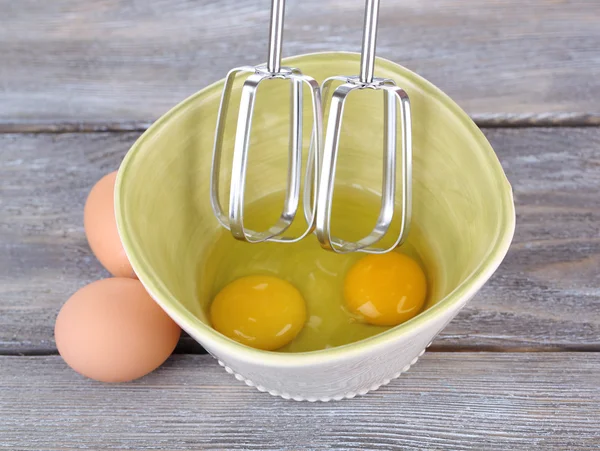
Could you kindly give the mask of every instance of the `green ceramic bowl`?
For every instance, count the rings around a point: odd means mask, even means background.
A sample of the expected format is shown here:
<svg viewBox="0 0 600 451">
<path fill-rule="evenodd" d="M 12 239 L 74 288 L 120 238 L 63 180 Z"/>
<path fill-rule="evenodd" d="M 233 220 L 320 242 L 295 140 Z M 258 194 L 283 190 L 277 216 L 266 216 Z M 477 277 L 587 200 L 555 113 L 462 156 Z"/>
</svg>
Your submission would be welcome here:
<svg viewBox="0 0 600 451">
<path fill-rule="evenodd" d="M 209 86 L 179 104 L 153 124 L 133 146 L 122 163 L 116 184 L 116 215 L 120 235 L 135 272 L 152 296 L 178 324 L 211 353 L 227 371 L 262 391 L 298 400 L 328 400 L 354 396 L 377 388 L 408 369 L 433 339 L 490 277 L 505 256 L 514 232 L 515 216 L 511 188 L 491 146 L 476 125 L 449 97 L 423 78 L 392 62 L 377 59 L 376 76 L 394 79 L 410 96 L 413 111 L 414 171 L 412 241 L 429 250 L 423 256 L 431 278 L 428 309 L 411 320 L 376 336 L 338 348 L 295 354 L 255 350 L 228 339 L 211 328 L 204 313 L 209 301 L 211 267 L 205 258 L 220 230 L 209 203 L 209 175 L 216 117 L 223 81 Z M 288 122 L 287 105 L 280 100 L 289 96 L 289 86 L 275 85 L 259 93 L 252 138 L 266 157 L 260 162 L 261 170 L 249 175 L 247 199 L 252 201 L 272 192 L 285 175 Z M 381 108 L 381 100 L 372 96 L 349 104 L 345 112 L 345 127 L 351 138 L 344 144 L 346 155 L 373 152 L 373 158 L 381 158 L 381 127 L 373 118 Z M 320 81 L 332 75 L 358 73 L 360 56 L 349 53 L 321 53 L 288 58 L 283 64 L 296 67 Z M 380 176 L 381 167 L 355 158 L 344 158 L 339 161 L 338 175 L 355 183 L 371 183 Z M 233 116 L 225 140 L 225 149 L 232 144 Z M 240 98 L 236 89 L 232 102 Z"/>
</svg>

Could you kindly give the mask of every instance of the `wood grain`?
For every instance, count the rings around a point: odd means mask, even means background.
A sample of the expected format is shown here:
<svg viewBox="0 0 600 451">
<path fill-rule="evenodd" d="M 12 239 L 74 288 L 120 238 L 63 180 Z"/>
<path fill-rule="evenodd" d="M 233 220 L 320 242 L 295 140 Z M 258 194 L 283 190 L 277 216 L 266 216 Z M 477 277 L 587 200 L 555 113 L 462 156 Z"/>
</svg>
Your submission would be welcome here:
<svg viewBox="0 0 600 451">
<path fill-rule="evenodd" d="M 260 63 L 266 59 L 269 0 L 151 0 L 143 2 L 124 0 L 80 1 L 0 0 L 0 123 L 28 128 L 28 124 L 149 122 L 185 97 L 223 76 L 233 66 Z M 600 122 L 598 103 L 600 96 L 600 3 L 595 1 L 499 0 L 438 0 L 423 2 L 391 0 L 382 3 L 377 54 L 405 65 L 441 87 L 474 117 L 490 121 L 486 125 L 502 122 L 543 125 L 577 120 L 576 125 Z M 305 0 L 288 2 L 285 29 L 284 55 L 330 50 L 359 51 L 363 17 L 363 1 Z"/>
<path fill-rule="evenodd" d="M 99 449 L 252 449 L 269 450 L 310 449 L 531 450 L 596 450 L 599 442 L 600 392 L 597 375 L 600 371 L 600 354 L 562 353 L 531 354 L 427 353 L 413 369 L 380 390 L 355 399 L 328 403 L 300 403 L 276 398 L 248 387 L 227 374 L 208 356 L 173 356 L 163 367 L 138 381 L 129 384 L 105 385 L 84 379 L 69 369 L 59 357 L 1 357 L 0 365 L 0 449 L 44 450 Z"/>
<path fill-rule="evenodd" d="M 517 229 L 513 245 L 500 269 L 483 289 L 434 342 L 433 350 L 569 350 L 600 350 L 600 200 L 600 128 L 533 128 L 485 130 L 501 161 L 514 188 L 517 211 Z M 122 157 L 140 133 L 87 133 L 83 134 L 0 134 L 0 354 L 43 354 L 56 352 L 53 339 L 53 323 L 61 304 L 78 288 L 91 281 L 107 275 L 88 249 L 82 226 L 82 212 L 87 192 L 102 175 L 117 168 Z M 180 342 L 179 352 L 201 352 L 201 347 L 187 337 Z"/>
</svg>

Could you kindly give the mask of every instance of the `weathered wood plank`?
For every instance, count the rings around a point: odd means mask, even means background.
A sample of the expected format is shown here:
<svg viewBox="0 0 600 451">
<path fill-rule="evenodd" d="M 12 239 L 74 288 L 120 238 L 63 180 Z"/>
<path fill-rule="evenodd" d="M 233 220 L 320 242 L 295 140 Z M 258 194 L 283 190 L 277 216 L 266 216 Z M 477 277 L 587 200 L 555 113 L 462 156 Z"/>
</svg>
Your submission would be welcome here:
<svg viewBox="0 0 600 451">
<path fill-rule="evenodd" d="M 533 129 L 485 130 L 504 167 L 513 187 L 517 212 L 517 225 L 513 244 L 500 269 L 478 295 L 447 328 L 440 342 L 450 346 L 459 346 L 473 340 L 480 346 L 506 348 L 562 347 L 576 349 L 600 349 L 600 314 L 597 308 L 600 303 L 600 135 L 600 128 L 588 129 Z"/>
<path fill-rule="evenodd" d="M 152 121 L 177 102 L 211 82 L 223 77 L 231 67 L 262 62 L 266 57 L 269 0 L 229 0 L 194 2 L 186 0 L 153 0 L 139 3 L 126 0 L 105 0 L 101 2 L 20 0 L 0 0 L 0 123 L 26 125 L 30 123 Z M 579 124 L 600 121 L 597 100 L 600 96 L 600 3 L 587 0 L 550 1 L 490 0 L 439 0 L 422 2 L 382 1 L 378 50 L 380 56 L 399 62 L 436 83 L 474 116 L 497 122 L 527 123 L 548 113 L 596 113 L 579 117 Z M 359 51 L 364 1 L 305 0 L 287 4 L 284 51 L 286 55 L 329 50 Z M 569 122 L 572 115 L 555 116 Z M 539 125 L 556 122 L 553 118 Z"/>
<path fill-rule="evenodd" d="M 598 425 L 600 421 L 600 354 L 566 353 L 521 354 L 449 353 L 428 353 L 410 371 L 380 390 L 351 400 L 327 403 L 302 403 L 282 400 L 248 387 L 227 374 L 208 356 L 175 356 L 155 372 L 138 381 L 129 384 L 105 385 L 84 379 L 67 368 L 59 357 L 0 357 L 0 448 L 31 450 L 112 449 L 256 449 L 264 450 L 321 449 L 526 450 L 596 450 L 600 440 Z"/>
<path fill-rule="evenodd" d="M 518 218 L 514 244 L 501 268 L 484 288 L 434 342 L 433 349 L 600 350 L 600 221 L 600 128 L 562 128 L 558 129 L 495 129 L 486 131 L 501 160 L 514 187 Z M 87 247 L 82 225 L 82 212 L 87 192 L 102 175 L 114 169 L 139 133 L 88 133 L 70 134 L 0 135 L 0 353 L 54 353 L 53 324 L 60 305 L 79 287 L 106 274 Z M 180 352 L 198 352 L 201 348 L 188 338 L 181 341 Z"/>
</svg>

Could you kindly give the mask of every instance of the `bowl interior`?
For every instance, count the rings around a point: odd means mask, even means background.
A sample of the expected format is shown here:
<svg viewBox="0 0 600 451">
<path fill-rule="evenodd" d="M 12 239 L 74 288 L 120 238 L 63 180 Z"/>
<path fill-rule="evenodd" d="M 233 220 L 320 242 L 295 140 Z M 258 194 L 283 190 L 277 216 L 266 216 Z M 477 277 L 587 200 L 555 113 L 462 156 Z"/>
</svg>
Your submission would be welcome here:
<svg viewBox="0 0 600 451">
<path fill-rule="evenodd" d="M 222 86 L 220 82 L 202 90 L 177 106 L 155 123 L 134 145 L 122 164 L 117 183 L 116 196 L 118 227 L 127 253 L 140 279 L 163 307 L 185 328 L 216 339 L 230 341 L 207 326 L 205 308 L 210 300 L 214 268 L 206 258 L 221 229 L 213 215 L 209 199 L 210 170 L 215 126 Z M 428 307 L 453 301 L 451 295 L 483 283 L 505 254 L 514 228 L 514 214 L 510 186 L 491 147 L 482 134 L 462 110 L 433 85 L 399 65 L 379 59 L 376 68 L 377 76 L 394 79 L 410 95 L 413 119 L 413 221 L 409 241 L 418 249 L 430 281 Z M 246 198 L 248 202 L 281 192 L 286 174 L 289 121 L 289 83 L 273 82 L 260 88 L 255 111 L 250 162 L 252 169 L 248 174 Z M 360 92 L 350 99 L 345 110 L 338 174 L 340 180 L 373 191 L 380 189 L 383 136 L 381 123 L 383 107 L 381 97 Z M 329 76 L 343 74 L 352 75 L 358 72 L 359 56 L 348 52 L 297 56 L 284 61 L 285 65 L 297 67 L 320 82 Z M 223 148 L 232 149 L 236 117 L 229 114 Z M 306 143 L 310 135 L 310 108 L 305 108 L 304 134 Z M 239 82 L 230 100 L 234 106 L 240 100 Z M 370 202 L 363 206 L 368 213 L 374 215 L 378 206 Z M 398 333 L 410 326 L 411 320 L 389 332 Z M 224 168 L 229 166 L 230 152 L 225 152 Z M 222 187 L 228 185 L 228 174 L 224 171 Z"/>
</svg>

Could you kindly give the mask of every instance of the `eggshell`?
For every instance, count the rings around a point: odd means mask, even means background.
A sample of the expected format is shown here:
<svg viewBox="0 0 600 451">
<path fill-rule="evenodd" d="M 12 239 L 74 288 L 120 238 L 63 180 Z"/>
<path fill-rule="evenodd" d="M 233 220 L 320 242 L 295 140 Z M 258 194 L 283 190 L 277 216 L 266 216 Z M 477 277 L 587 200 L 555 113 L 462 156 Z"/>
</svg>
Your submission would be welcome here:
<svg viewBox="0 0 600 451">
<path fill-rule="evenodd" d="M 117 170 L 105 176 L 96 183 L 89 194 L 84 209 L 84 228 L 88 242 L 93 252 L 100 262 L 113 276 L 137 278 L 123 248 L 117 229 L 114 207 L 114 190 Z"/>
<path fill-rule="evenodd" d="M 181 331 L 179 327 L 152 299 L 138 280 L 123 278 L 110 278 L 94 282 L 77 291 L 64 305 L 58 315 L 55 326 L 55 338 L 58 351 L 68 365 L 80 374 L 99 381 L 108 382 L 120 382 L 129 381 L 143 376 L 160 366 L 169 356 L 177 344 Z"/>
</svg>

